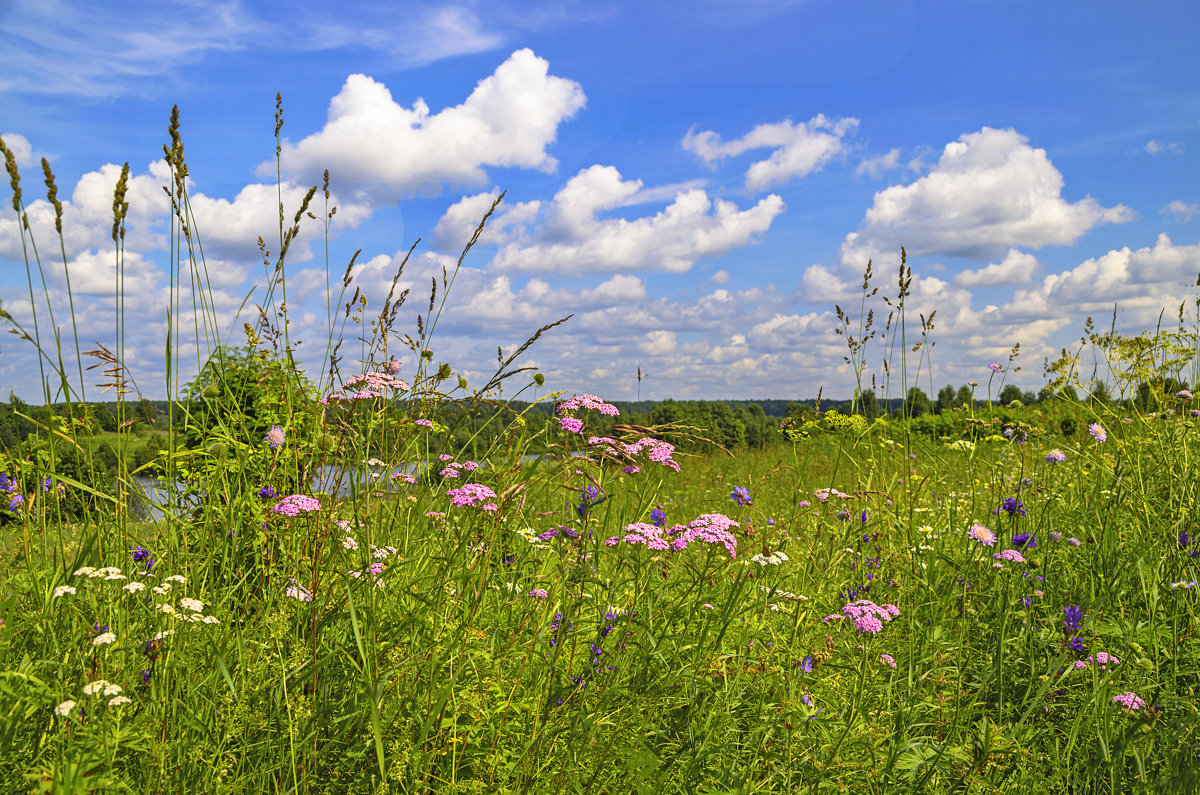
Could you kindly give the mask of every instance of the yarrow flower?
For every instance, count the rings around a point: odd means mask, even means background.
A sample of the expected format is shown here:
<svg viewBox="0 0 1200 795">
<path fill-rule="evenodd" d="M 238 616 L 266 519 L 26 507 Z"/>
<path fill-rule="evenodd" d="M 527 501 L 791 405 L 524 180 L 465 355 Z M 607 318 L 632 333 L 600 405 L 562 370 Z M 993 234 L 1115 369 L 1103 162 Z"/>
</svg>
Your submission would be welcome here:
<svg viewBox="0 0 1200 795">
<path fill-rule="evenodd" d="M 987 527 L 977 523 L 972 525 L 968 533 L 969 537 L 982 544 L 988 546 L 993 546 L 997 539 L 995 533 Z"/>
<path fill-rule="evenodd" d="M 493 490 L 484 485 L 476 483 L 467 483 L 460 488 L 447 490 L 447 495 L 451 500 L 451 504 L 458 507 L 478 507 L 482 510 L 489 511 L 497 510 L 497 506 L 493 503 L 483 501 L 493 499 L 497 496 Z"/>
<path fill-rule="evenodd" d="M 889 666 L 894 669 L 898 668 L 897 667 L 896 662 L 892 656 L 887 654 L 881 654 L 880 657 L 881 662 Z"/>
<path fill-rule="evenodd" d="M 276 450 L 284 444 L 286 440 L 286 434 L 282 427 L 274 425 L 263 438 L 269 445 L 271 450 Z"/>
<path fill-rule="evenodd" d="M 1112 702 L 1121 704 L 1126 709 L 1132 711 L 1136 711 L 1145 706 L 1144 700 L 1131 691 L 1126 691 L 1113 697 Z"/>
<path fill-rule="evenodd" d="M 1064 462 L 1066 459 L 1066 455 L 1061 450 L 1053 449 L 1045 456 L 1045 461 L 1049 463 L 1055 464 Z"/>
<path fill-rule="evenodd" d="M 1088 432 L 1097 443 L 1102 443 L 1106 441 L 1107 435 L 1106 431 L 1099 423 L 1093 423 L 1088 426 Z"/>
<path fill-rule="evenodd" d="M 318 500 L 308 496 L 296 494 L 285 497 L 271 509 L 271 513 L 293 517 L 303 512 L 311 512 L 319 510 L 321 506 Z"/>
<path fill-rule="evenodd" d="M 582 421 L 576 418 L 567 416 L 559 418 L 559 422 L 562 429 L 570 433 L 579 434 L 582 432 L 584 425 Z"/>
<path fill-rule="evenodd" d="M 869 600 L 863 599 L 844 605 L 841 612 L 846 618 L 850 618 L 860 634 L 876 634 L 882 631 L 884 622 L 889 622 L 901 612 L 893 605 L 887 604 L 880 606 Z M 834 618 L 841 618 L 842 616 L 835 614 L 826 618 L 825 623 Z"/>
<path fill-rule="evenodd" d="M 584 394 L 573 397 L 558 405 L 558 412 L 560 416 L 568 416 L 573 412 L 580 409 L 597 411 L 601 414 L 609 416 L 619 416 L 619 411 L 614 405 L 606 403 L 594 395 Z"/>
<path fill-rule="evenodd" d="M 77 702 L 72 700 L 68 700 L 56 705 L 54 712 L 60 717 L 68 717 L 75 707 Z"/>
<path fill-rule="evenodd" d="M 108 645 L 116 642 L 116 637 L 114 633 L 110 632 L 103 632 L 93 638 L 92 645 L 98 646 L 101 645 Z"/>
<path fill-rule="evenodd" d="M 76 594 L 76 588 L 68 585 L 62 585 L 55 588 L 52 595 L 53 598 L 58 598 L 64 595 L 72 595 Z"/>
</svg>

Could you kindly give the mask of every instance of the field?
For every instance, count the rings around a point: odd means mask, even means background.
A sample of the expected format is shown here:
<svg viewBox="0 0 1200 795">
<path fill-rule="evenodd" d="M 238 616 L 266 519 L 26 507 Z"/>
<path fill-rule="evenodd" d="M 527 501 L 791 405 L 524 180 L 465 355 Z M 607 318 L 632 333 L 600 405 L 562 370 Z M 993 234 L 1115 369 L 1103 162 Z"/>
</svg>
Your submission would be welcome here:
<svg viewBox="0 0 1200 795">
<path fill-rule="evenodd" d="M 1069 356 L 1052 368 L 1057 398 L 1085 421 L 1069 433 L 1040 406 L 995 406 L 981 396 L 953 409 L 956 435 L 916 433 L 920 419 L 811 411 L 762 448 L 726 452 L 696 443 L 710 429 L 626 423 L 602 397 L 553 392 L 554 420 L 543 424 L 495 399 L 500 384 L 545 383 L 509 356 L 491 381 L 473 388 L 432 354 L 436 301 L 405 349 L 385 307 L 364 337 L 363 370 L 306 380 L 291 360 L 281 255 L 257 326 L 246 326 L 246 354 L 228 361 L 222 345 L 189 388 L 173 382 L 179 409 L 160 464 L 179 486 L 161 523 L 139 521 L 127 498 L 134 487 L 127 457 L 110 483 L 60 472 L 60 441 L 94 452 L 71 414 L 3 455 L 4 582 L 0 589 L 0 789 L 6 792 L 909 792 L 1194 792 L 1200 785 L 1196 646 L 1200 406 L 1181 379 L 1195 363 L 1195 335 L 1184 331 L 1090 338 L 1116 379 L 1140 400 L 1102 399 Z M 454 442 L 464 407 L 491 400 L 505 431 Z M 181 145 L 168 149 L 180 222 L 186 215 Z M 193 275 L 173 311 L 202 292 L 202 263 L 192 258 L 174 272 Z M 314 474 L 331 468 L 360 487 L 312 489 Z M 118 390 L 125 384 L 119 337 L 108 372 Z M 856 368 L 869 336 L 848 339 Z M 905 271 L 901 266 L 896 326 L 902 330 Z M 909 343 L 891 342 L 900 374 Z"/>
</svg>

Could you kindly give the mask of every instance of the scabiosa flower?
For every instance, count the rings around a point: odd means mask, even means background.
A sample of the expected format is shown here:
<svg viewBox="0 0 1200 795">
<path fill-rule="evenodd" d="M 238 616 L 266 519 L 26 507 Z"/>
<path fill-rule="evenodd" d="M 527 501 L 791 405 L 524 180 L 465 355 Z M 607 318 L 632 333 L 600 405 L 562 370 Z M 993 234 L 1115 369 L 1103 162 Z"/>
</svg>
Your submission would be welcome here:
<svg viewBox="0 0 1200 795">
<path fill-rule="evenodd" d="M 271 450 L 276 450 L 284 444 L 286 440 L 286 435 L 283 428 L 277 425 L 272 427 L 263 438 L 269 445 Z"/>
<path fill-rule="evenodd" d="M 1175 396 L 1181 399 L 1188 400 L 1193 399 L 1193 394 L 1188 390 L 1184 389 L 1177 392 Z"/>
<path fill-rule="evenodd" d="M 296 494 L 285 497 L 271 509 L 271 513 L 293 517 L 300 514 L 319 510 L 321 506 L 318 500 L 308 496 Z"/>
<path fill-rule="evenodd" d="M 885 654 L 881 654 L 880 659 L 882 663 L 890 666 L 891 668 L 896 669 L 897 665 L 894 659 L 891 655 Z"/>
<path fill-rule="evenodd" d="M 1097 443 L 1102 443 L 1106 441 L 1107 435 L 1106 431 L 1099 423 L 1093 423 L 1088 425 L 1088 432 Z"/>
<path fill-rule="evenodd" d="M 1066 455 L 1061 450 L 1053 449 L 1045 456 L 1045 461 L 1048 463 L 1056 464 L 1064 462 L 1066 459 Z"/>
<path fill-rule="evenodd" d="M 748 488 L 744 487 L 735 487 L 730 496 L 739 506 L 744 506 L 752 503 Z"/>
<path fill-rule="evenodd" d="M 1143 699 L 1131 691 L 1127 691 L 1113 697 L 1112 702 L 1121 704 L 1126 709 L 1132 711 L 1138 710 L 1145 706 Z"/>
<path fill-rule="evenodd" d="M 540 599 L 544 599 L 548 598 L 548 593 L 545 589 L 537 588 L 533 588 L 529 593 L 530 596 Z"/>
<path fill-rule="evenodd" d="M 972 525 L 968 533 L 969 537 L 983 545 L 992 546 L 995 544 L 997 539 L 995 533 L 985 526 L 977 523 Z"/>
<path fill-rule="evenodd" d="M 1078 538 L 1071 537 L 1066 540 L 1068 544 L 1074 547 L 1079 547 L 1082 543 Z"/>
<path fill-rule="evenodd" d="M 992 372 L 997 373 L 1002 372 L 1002 367 L 998 362 L 993 362 L 988 365 L 988 367 Z"/>
<path fill-rule="evenodd" d="M 1049 534 L 1050 539 L 1054 541 L 1062 541 L 1062 534 L 1057 531 L 1051 531 Z"/>
<path fill-rule="evenodd" d="M 297 584 L 293 578 L 288 581 L 291 583 L 285 590 L 285 595 L 290 598 L 305 602 L 311 602 L 313 599 L 313 594 L 305 588 Z"/>
<path fill-rule="evenodd" d="M 1016 550 L 1008 549 L 994 554 L 992 558 L 999 560 L 1020 563 L 1026 562 L 1025 558 Z"/>
</svg>

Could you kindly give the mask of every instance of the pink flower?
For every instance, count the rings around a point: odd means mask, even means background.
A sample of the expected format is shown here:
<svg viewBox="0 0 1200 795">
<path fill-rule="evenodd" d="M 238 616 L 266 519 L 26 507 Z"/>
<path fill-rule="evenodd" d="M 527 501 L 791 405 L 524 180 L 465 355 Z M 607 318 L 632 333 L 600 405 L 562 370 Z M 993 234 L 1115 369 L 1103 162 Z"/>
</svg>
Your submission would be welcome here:
<svg viewBox="0 0 1200 795">
<path fill-rule="evenodd" d="M 992 362 L 987 367 L 995 373 L 999 373 L 1002 372 L 1002 365 L 996 362 Z"/>
<path fill-rule="evenodd" d="M 418 419 L 413 422 L 417 425 L 432 429 L 433 427 L 433 423 L 426 419 Z"/>
<path fill-rule="evenodd" d="M 563 417 L 559 420 L 561 428 L 570 433 L 578 434 L 582 432 L 583 426 L 583 422 L 580 420 L 573 417 Z"/>
<path fill-rule="evenodd" d="M 1144 700 L 1131 691 L 1127 691 L 1113 697 L 1112 700 L 1115 703 L 1119 703 L 1124 706 L 1127 710 L 1135 711 L 1144 707 Z"/>
<path fill-rule="evenodd" d="M 1007 549 L 993 555 L 994 559 L 1020 563 L 1026 562 L 1026 560 L 1018 550 Z"/>
<path fill-rule="evenodd" d="M 548 598 L 548 592 L 544 589 L 538 588 L 530 590 L 529 595 L 539 599 L 544 599 Z"/>
<path fill-rule="evenodd" d="M 310 512 L 319 510 L 321 506 L 318 500 L 309 496 L 294 494 L 284 498 L 272 508 L 272 513 L 294 517 L 303 512 Z"/>
<path fill-rule="evenodd" d="M 892 656 L 887 654 L 881 654 L 880 657 L 881 662 L 889 666 L 894 669 L 898 668 L 897 667 L 896 662 Z"/>
<path fill-rule="evenodd" d="M 469 483 L 457 489 L 452 489 L 447 492 L 452 504 L 459 507 L 479 507 L 485 510 L 497 510 L 497 506 L 492 503 L 480 505 L 484 500 L 493 499 L 497 496 L 493 490 L 486 486 L 476 483 Z"/>
<path fill-rule="evenodd" d="M 882 622 L 874 615 L 862 615 L 854 619 L 854 624 L 857 630 L 863 634 L 868 633 L 875 634 L 882 631 Z"/>
<path fill-rule="evenodd" d="M 584 394 L 573 397 L 559 405 L 558 410 L 560 416 L 569 414 L 581 408 L 585 410 L 595 410 L 604 415 L 613 416 L 619 415 L 618 409 L 614 406 L 604 402 L 599 398 L 592 395 Z"/>
<path fill-rule="evenodd" d="M 640 467 L 633 465 L 628 465 L 622 469 L 623 473 L 632 475 L 640 473 L 641 471 Z"/>
<path fill-rule="evenodd" d="M 969 537 L 982 544 L 988 546 L 993 546 L 997 539 L 995 533 L 985 526 L 976 523 L 972 525 L 968 533 Z"/>
<path fill-rule="evenodd" d="M 263 440 L 267 441 L 271 450 L 276 450 L 284 444 L 286 437 L 284 429 L 277 425 L 270 428 Z"/>
<path fill-rule="evenodd" d="M 1066 459 L 1066 455 L 1061 450 L 1053 449 L 1044 457 L 1046 462 L 1055 464 L 1064 462 Z"/>
<path fill-rule="evenodd" d="M 1097 443 L 1101 443 L 1105 442 L 1107 437 L 1106 431 L 1099 423 L 1093 423 L 1088 426 L 1088 432 Z"/>
</svg>

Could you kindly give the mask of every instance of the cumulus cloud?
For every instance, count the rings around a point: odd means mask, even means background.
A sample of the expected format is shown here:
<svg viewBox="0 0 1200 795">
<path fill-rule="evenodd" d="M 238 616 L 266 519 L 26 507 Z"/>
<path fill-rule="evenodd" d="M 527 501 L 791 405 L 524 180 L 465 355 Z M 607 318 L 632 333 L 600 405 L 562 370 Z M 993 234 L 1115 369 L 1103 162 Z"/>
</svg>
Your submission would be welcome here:
<svg viewBox="0 0 1200 795">
<path fill-rule="evenodd" d="M 731 202 L 710 199 L 704 190 L 694 189 L 676 195 L 673 202 L 655 215 L 632 219 L 596 217 L 600 212 L 620 207 L 643 188 L 640 180 L 624 180 L 614 167 L 596 165 L 583 170 L 570 180 L 542 210 L 537 228 L 507 218 L 498 223 L 497 238 L 511 240 L 501 247 L 492 262 L 494 268 L 511 271 L 542 271 L 576 275 L 644 270 L 688 271 L 700 257 L 720 255 L 751 242 L 756 235 L 765 231 L 784 208 L 782 199 L 773 193 L 744 211 Z"/>
<path fill-rule="evenodd" d="M 1200 215 L 1200 203 L 1188 203 L 1182 200 L 1175 200 L 1161 208 L 1160 213 L 1173 215 L 1176 221 L 1187 222 Z"/>
<path fill-rule="evenodd" d="M 6 132 L 0 134 L 0 138 L 12 153 L 18 167 L 24 169 L 33 165 L 32 146 L 26 137 L 17 133 Z"/>
<path fill-rule="evenodd" d="M 966 287 L 995 286 L 1024 284 L 1029 281 L 1038 265 L 1036 256 L 1010 248 L 1003 260 L 997 263 L 992 263 L 980 269 L 962 271 L 954 276 L 954 284 Z"/>
<path fill-rule="evenodd" d="M 871 158 L 864 159 L 855 170 L 856 175 L 867 175 L 874 178 L 880 177 L 887 171 L 900 167 L 899 158 L 900 152 L 899 148 L 893 148 L 888 153 Z"/>
<path fill-rule="evenodd" d="M 546 150 L 555 140 L 559 124 L 575 115 L 585 104 L 585 95 L 578 83 L 549 74 L 549 63 L 526 48 L 513 53 L 492 74 L 480 81 L 465 102 L 432 114 L 424 99 L 417 99 L 409 109 L 397 103 L 385 85 L 363 74 L 351 75 L 330 104 L 325 127 L 297 143 L 285 142 L 281 156 L 285 173 L 298 181 L 313 182 L 327 168 L 338 185 L 350 185 L 353 193 L 370 196 L 374 202 L 389 203 L 405 196 L 439 193 L 444 184 L 481 185 L 487 181 L 485 167 L 518 167 L 553 172 L 558 163 Z M 264 163 L 259 172 L 273 172 L 274 163 Z"/>
<path fill-rule="evenodd" d="M 740 139 L 724 142 L 716 132 L 690 130 L 683 139 L 682 146 L 698 156 L 707 164 L 712 165 L 722 160 L 754 149 L 769 148 L 774 150 L 768 159 L 754 162 L 746 172 L 746 187 L 751 190 L 761 190 L 777 183 L 784 183 L 819 170 L 834 156 L 847 150 L 845 137 L 857 128 L 859 120 L 855 118 L 829 119 L 821 113 L 807 122 L 794 123 L 789 120 L 771 124 L 760 124 Z"/>
<path fill-rule="evenodd" d="M 1181 154 L 1183 151 L 1183 145 L 1177 142 L 1162 142 L 1151 139 L 1145 146 L 1145 151 L 1152 155 L 1156 155 L 1164 153 Z"/>
<path fill-rule="evenodd" d="M 908 185 L 895 185 L 875 194 L 873 206 L 868 210 L 858 232 L 848 234 L 842 248 L 842 261 L 859 266 L 882 251 L 891 251 L 904 244 L 912 255 L 935 254 L 979 258 L 996 256 L 1009 247 L 1039 248 L 1049 245 L 1070 245 L 1095 225 L 1132 221 L 1133 211 L 1122 205 L 1106 208 L 1090 196 L 1073 203 L 1062 198 L 1064 179 L 1042 149 L 1030 147 L 1027 138 L 1011 129 L 984 128 L 978 132 L 965 134 L 945 146 L 939 162 L 924 176 Z"/>
</svg>

